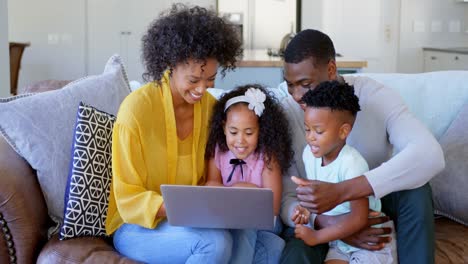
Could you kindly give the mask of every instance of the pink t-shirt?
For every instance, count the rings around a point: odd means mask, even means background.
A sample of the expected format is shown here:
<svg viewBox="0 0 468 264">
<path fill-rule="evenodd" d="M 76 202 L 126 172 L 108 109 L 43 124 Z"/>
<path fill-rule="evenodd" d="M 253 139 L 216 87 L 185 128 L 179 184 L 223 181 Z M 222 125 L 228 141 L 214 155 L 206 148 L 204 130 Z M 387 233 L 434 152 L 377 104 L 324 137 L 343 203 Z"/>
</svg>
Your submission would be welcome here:
<svg viewBox="0 0 468 264">
<path fill-rule="evenodd" d="M 256 185 L 259 187 L 263 187 L 262 176 L 262 172 L 264 167 L 264 163 L 263 154 L 251 153 L 247 158 L 243 161 L 247 163 L 242 165 L 237 165 L 230 182 L 227 182 L 228 178 L 232 171 L 235 165 L 230 163 L 230 159 L 237 159 L 231 151 L 223 152 L 225 153 L 220 152 L 218 147 L 216 147 L 215 152 L 215 163 L 216 167 L 220 170 L 224 186 L 231 186 L 238 182 L 248 182 Z M 242 176 L 240 166 L 242 166 L 243 172 L 243 178 Z"/>
</svg>

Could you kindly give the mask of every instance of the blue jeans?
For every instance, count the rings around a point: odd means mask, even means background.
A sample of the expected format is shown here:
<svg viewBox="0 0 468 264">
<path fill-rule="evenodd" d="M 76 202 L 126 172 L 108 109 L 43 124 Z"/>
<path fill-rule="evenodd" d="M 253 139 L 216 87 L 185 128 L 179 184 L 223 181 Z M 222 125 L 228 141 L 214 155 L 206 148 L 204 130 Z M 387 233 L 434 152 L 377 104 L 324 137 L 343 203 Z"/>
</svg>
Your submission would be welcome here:
<svg viewBox="0 0 468 264">
<path fill-rule="evenodd" d="M 401 264 L 430 264 L 435 262 L 435 238 L 432 194 L 432 190 L 428 182 L 426 184 L 418 188 L 410 190 L 406 190 L 392 193 L 382 198 L 382 209 L 394 221 L 396 230 L 398 261 Z"/>
<path fill-rule="evenodd" d="M 115 233 L 113 239 L 114 245 L 117 251 L 125 256 L 138 261 L 148 263 L 228 263 L 231 256 L 232 243 L 232 239 L 231 235 L 228 231 L 220 229 L 209 229 L 170 226 L 167 221 L 163 221 L 154 229 L 149 229 L 133 224 L 123 224 Z"/>
<path fill-rule="evenodd" d="M 235 229 L 231 230 L 233 241 L 233 245 L 232 258 L 230 262 L 232 264 L 254 263 L 258 264 L 279 263 L 280 258 L 285 244 L 284 240 L 278 236 L 282 229 L 282 224 L 279 217 L 277 216 L 274 230 L 270 231 L 250 229 Z"/>
</svg>

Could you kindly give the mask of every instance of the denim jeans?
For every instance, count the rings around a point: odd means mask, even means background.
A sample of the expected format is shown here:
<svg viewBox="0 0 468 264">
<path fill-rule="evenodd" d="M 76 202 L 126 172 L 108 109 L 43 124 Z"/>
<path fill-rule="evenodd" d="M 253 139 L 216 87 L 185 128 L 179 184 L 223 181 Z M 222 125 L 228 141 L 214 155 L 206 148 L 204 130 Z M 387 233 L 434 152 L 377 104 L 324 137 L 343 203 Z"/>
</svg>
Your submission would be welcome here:
<svg viewBox="0 0 468 264">
<path fill-rule="evenodd" d="M 435 262 L 435 237 L 432 194 L 432 190 L 428 182 L 426 184 L 418 188 L 410 190 L 406 190 L 392 193 L 382 198 L 382 203 L 383 211 L 394 220 L 396 228 L 396 232 L 398 260 L 399 264 L 430 264 Z"/>
<path fill-rule="evenodd" d="M 138 261 L 148 263 L 228 263 L 231 256 L 232 244 L 232 239 L 231 235 L 228 231 L 220 229 L 208 229 L 170 226 L 167 221 L 163 221 L 154 229 L 149 229 L 133 224 L 123 224 L 115 233 L 113 239 L 114 245 L 118 252 L 125 256 Z"/>
<path fill-rule="evenodd" d="M 279 263 L 280 258 L 285 244 L 284 240 L 278 236 L 282 229 L 282 224 L 278 216 L 276 219 L 274 230 L 270 231 L 265 230 L 245 229 L 235 229 L 231 230 L 233 241 L 233 246 L 231 264 L 236 264 L 253 263 L 258 264 Z"/>
</svg>

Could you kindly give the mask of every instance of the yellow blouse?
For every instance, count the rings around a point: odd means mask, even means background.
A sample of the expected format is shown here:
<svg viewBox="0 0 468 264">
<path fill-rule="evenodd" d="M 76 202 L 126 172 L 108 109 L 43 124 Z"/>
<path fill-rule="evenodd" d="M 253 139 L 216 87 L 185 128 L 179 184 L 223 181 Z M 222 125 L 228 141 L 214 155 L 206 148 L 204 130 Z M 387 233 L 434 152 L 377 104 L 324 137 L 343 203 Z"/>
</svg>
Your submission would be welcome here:
<svg viewBox="0 0 468 264">
<path fill-rule="evenodd" d="M 204 158 L 209 122 L 215 100 L 209 93 L 205 94 L 200 102 L 194 104 L 194 123 L 192 133 L 183 140 L 178 140 L 171 92 L 167 73 L 162 79 L 162 84 L 150 83 L 133 92 L 125 99 L 120 107 L 113 130 L 112 157 L 113 176 L 106 223 L 106 232 L 110 235 L 124 223 L 136 224 L 148 228 L 155 228 L 162 219 L 156 218 L 156 214 L 163 202 L 160 190 L 160 184 L 187 184 L 196 185 L 204 181 L 205 167 L 205 162 Z"/>
</svg>

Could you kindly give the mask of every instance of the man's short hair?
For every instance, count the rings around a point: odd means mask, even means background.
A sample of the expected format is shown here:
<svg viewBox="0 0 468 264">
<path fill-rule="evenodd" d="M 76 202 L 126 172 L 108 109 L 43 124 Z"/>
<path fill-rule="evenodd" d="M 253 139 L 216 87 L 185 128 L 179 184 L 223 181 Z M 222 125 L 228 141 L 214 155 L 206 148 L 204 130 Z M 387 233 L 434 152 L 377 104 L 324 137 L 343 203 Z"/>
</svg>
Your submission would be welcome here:
<svg viewBox="0 0 468 264">
<path fill-rule="evenodd" d="M 322 32 L 317 30 L 311 29 L 307 29 L 298 33 L 288 44 L 284 53 L 284 59 L 286 63 L 297 63 L 301 62 L 306 59 L 313 57 L 315 63 L 321 65 L 325 65 L 331 60 L 335 60 L 335 49 L 332 41 L 329 36 Z"/>
</svg>

